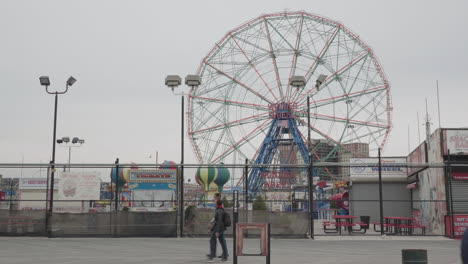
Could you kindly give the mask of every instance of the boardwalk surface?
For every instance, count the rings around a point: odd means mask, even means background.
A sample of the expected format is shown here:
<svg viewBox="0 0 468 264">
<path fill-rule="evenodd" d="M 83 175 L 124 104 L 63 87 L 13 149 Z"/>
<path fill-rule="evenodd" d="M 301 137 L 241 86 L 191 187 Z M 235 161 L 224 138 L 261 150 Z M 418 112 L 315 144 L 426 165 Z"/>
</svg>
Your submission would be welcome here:
<svg viewBox="0 0 468 264">
<path fill-rule="evenodd" d="M 151 264 L 159 263 L 164 264 L 181 263 L 204 263 L 205 255 L 208 251 L 208 239 L 204 238 L 56 238 L 52 239 L 23 237 L 19 238 L 9 237 L 0 237 L 0 264 L 18 264 L 22 263 L 35 264 L 76 264 L 89 263 L 112 264 Z M 401 263 L 401 249 L 428 249 L 429 263 L 442 264 L 460 263 L 460 241 L 456 241 L 438 237 L 385 238 L 387 239 L 364 237 L 317 237 L 317 240 L 295 239 L 272 239 L 272 263 L 322 263 L 326 264 L 337 263 L 369 263 L 390 264 Z M 259 248 L 259 240 L 251 239 L 246 239 L 245 244 L 248 249 L 246 253 L 257 253 Z M 239 257 L 239 264 L 250 263 L 265 263 L 265 257 Z M 228 238 L 229 253 L 232 254 L 232 240 Z M 232 264 L 232 258 L 227 262 Z"/>
</svg>

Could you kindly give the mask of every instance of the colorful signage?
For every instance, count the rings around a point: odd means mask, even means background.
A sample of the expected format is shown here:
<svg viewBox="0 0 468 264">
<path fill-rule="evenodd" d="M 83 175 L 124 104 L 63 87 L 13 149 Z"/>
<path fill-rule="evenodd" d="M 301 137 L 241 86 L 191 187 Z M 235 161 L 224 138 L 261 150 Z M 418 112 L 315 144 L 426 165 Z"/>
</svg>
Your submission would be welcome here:
<svg viewBox="0 0 468 264">
<path fill-rule="evenodd" d="M 171 170 L 163 169 L 161 170 L 130 170 L 128 171 L 129 175 L 129 182 L 149 182 L 153 183 L 157 182 L 172 183 L 176 183 L 177 170 Z"/>
<path fill-rule="evenodd" d="M 446 231 L 449 236 L 454 237 L 459 237 L 463 236 L 465 229 L 468 228 L 468 215 L 454 215 L 453 218 L 453 223 L 452 221 L 452 216 L 446 216 Z M 454 232 L 452 232 L 452 224 L 453 224 L 453 228 Z"/>
<path fill-rule="evenodd" d="M 347 186 L 347 185 L 346 181 L 342 180 L 337 180 L 339 181 L 334 181 L 333 183 L 333 187 L 336 188 L 343 188 Z"/>
<path fill-rule="evenodd" d="M 47 178 L 23 178 L 19 180 L 19 189 L 22 190 L 29 189 L 42 190 L 46 190 L 47 188 Z M 54 180 L 54 188 L 55 190 L 59 188 L 59 181 L 56 177 Z"/>
<path fill-rule="evenodd" d="M 176 185 L 175 183 L 143 183 L 131 182 L 133 183 L 129 184 L 129 189 L 134 190 L 147 190 L 151 189 L 166 190 L 171 190 L 171 189 L 175 190 L 177 186 Z"/>
<path fill-rule="evenodd" d="M 378 181 L 379 175 L 378 158 L 353 158 L 349 160 L 351 165 L 350 173 L 350 177 L 353 182 L 360 181 L 369 181 L 373 182 Z M 382 180 L 388 182 L 393 182 L 406 181 L 407 177 L 406 158 L 381 158 L 381 170 Z"/>
</svg>

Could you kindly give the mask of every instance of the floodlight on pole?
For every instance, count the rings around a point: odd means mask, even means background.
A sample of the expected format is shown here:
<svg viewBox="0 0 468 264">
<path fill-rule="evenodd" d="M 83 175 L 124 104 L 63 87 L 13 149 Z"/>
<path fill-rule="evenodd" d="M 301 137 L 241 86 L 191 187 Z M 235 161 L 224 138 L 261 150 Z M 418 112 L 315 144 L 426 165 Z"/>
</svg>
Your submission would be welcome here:
<svg viewBox="0 0 468 264">
<path fill-rule="evenodd" d="M 305 87 L 306 83 L 306 80 L 304 76 L 291 76 L 289 84 L 294 87 L 295 87 L 299 90 L 301 87 Z"/>
<path fill-rule="evenodd" d="M 192 88 L 200 85 L 201 84 L 201 80 L 199 75 L 187 75 L 185 78 L 185 84 L 188 86 L 192 87 Z"/>
<path fill-rule="evenodd" d="M 76 79 L 72 76 L 70 76 L 66 83 L 68 87 L 69 86 L 72 86 L 76 81 Z"/>
<path fill-rule="evenodd" d="M 50 86 L 50 80 L 48 76 L 41 76 L 40 78 L 39 76 L 40 82 L 40 84 L 43 86 Z"/>
<path fill-rule="evenodd" d="M 316 86 L 315 86 L 318 91 L 320 86 L 323 82 L 324 82 L 327 77 L 327 75 L 321 74 L 320 74 L 316 81 Z"/>
<path fill-rule="evenodd" d="M 167 76 L 165 80 L 165 85 L 169 87 L 174 91 L 174 88 L 179 86 L 180 85 L 181 85 L 182 80 L 180 76 L 178 75 L 167 75 Z"/>
<path fill-rule="evenodd" d="M 81 139 L 77 137 L 73 137 L 71 141 L 72 145 L 67 144 L 70 143 L 70 137 L 62 137 L 62 138 L 57 140 L 57 143 L 60 144 L 65 143 L 65 147 L 68 147 L 69 149 L 68 166 L 69 170 L 67 171 L 70 171 L 71 165 L 71 148 L 74 147 L 78 147 L 85 143 L 84 139 Z M 75 145 L 75 144 L 80 144 L 76 146 Z"/>
</svg>

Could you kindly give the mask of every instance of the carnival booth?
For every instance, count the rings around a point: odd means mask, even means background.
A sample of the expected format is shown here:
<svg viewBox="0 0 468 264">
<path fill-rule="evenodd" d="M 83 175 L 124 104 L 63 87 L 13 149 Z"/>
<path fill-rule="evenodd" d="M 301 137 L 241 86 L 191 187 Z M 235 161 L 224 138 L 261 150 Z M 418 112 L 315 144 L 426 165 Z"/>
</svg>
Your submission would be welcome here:
<svg viewBox="0 0 468 264">
<path fill-rule="evenodd" d="M 171 211 L 175 210 L 177 198 L 177 166 L 170 166 L 175 162 L 164 161 L 165 166 L 160 166 L 160 169 L 140 169 L 135 166 L 128 168 L 120 168 L 117 174 L 116 168 L 113 168 L 111 175 L 112 181 L 117 186 L 119 193 L 119 199 L 122 206 L 127 207 L 132 211 Z"/>
</svg>

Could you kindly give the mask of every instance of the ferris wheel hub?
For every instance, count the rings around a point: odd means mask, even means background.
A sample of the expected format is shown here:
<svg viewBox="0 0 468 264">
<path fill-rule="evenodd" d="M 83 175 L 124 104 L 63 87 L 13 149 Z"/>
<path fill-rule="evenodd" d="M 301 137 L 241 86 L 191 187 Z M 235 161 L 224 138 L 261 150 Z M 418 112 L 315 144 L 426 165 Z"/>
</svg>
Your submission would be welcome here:
<svg viewBox="0 0 468 264">
<path fill-rule="evenodd" d="M 296 111 L 297 107 L 297 103 L 292 103 L 280 102 L 278 103 L 271 104 L 269 105 L 270 117 L 272 119 L 290 119 L 294 118 L 294 117 L 293 113 Z"/>
</svg>

